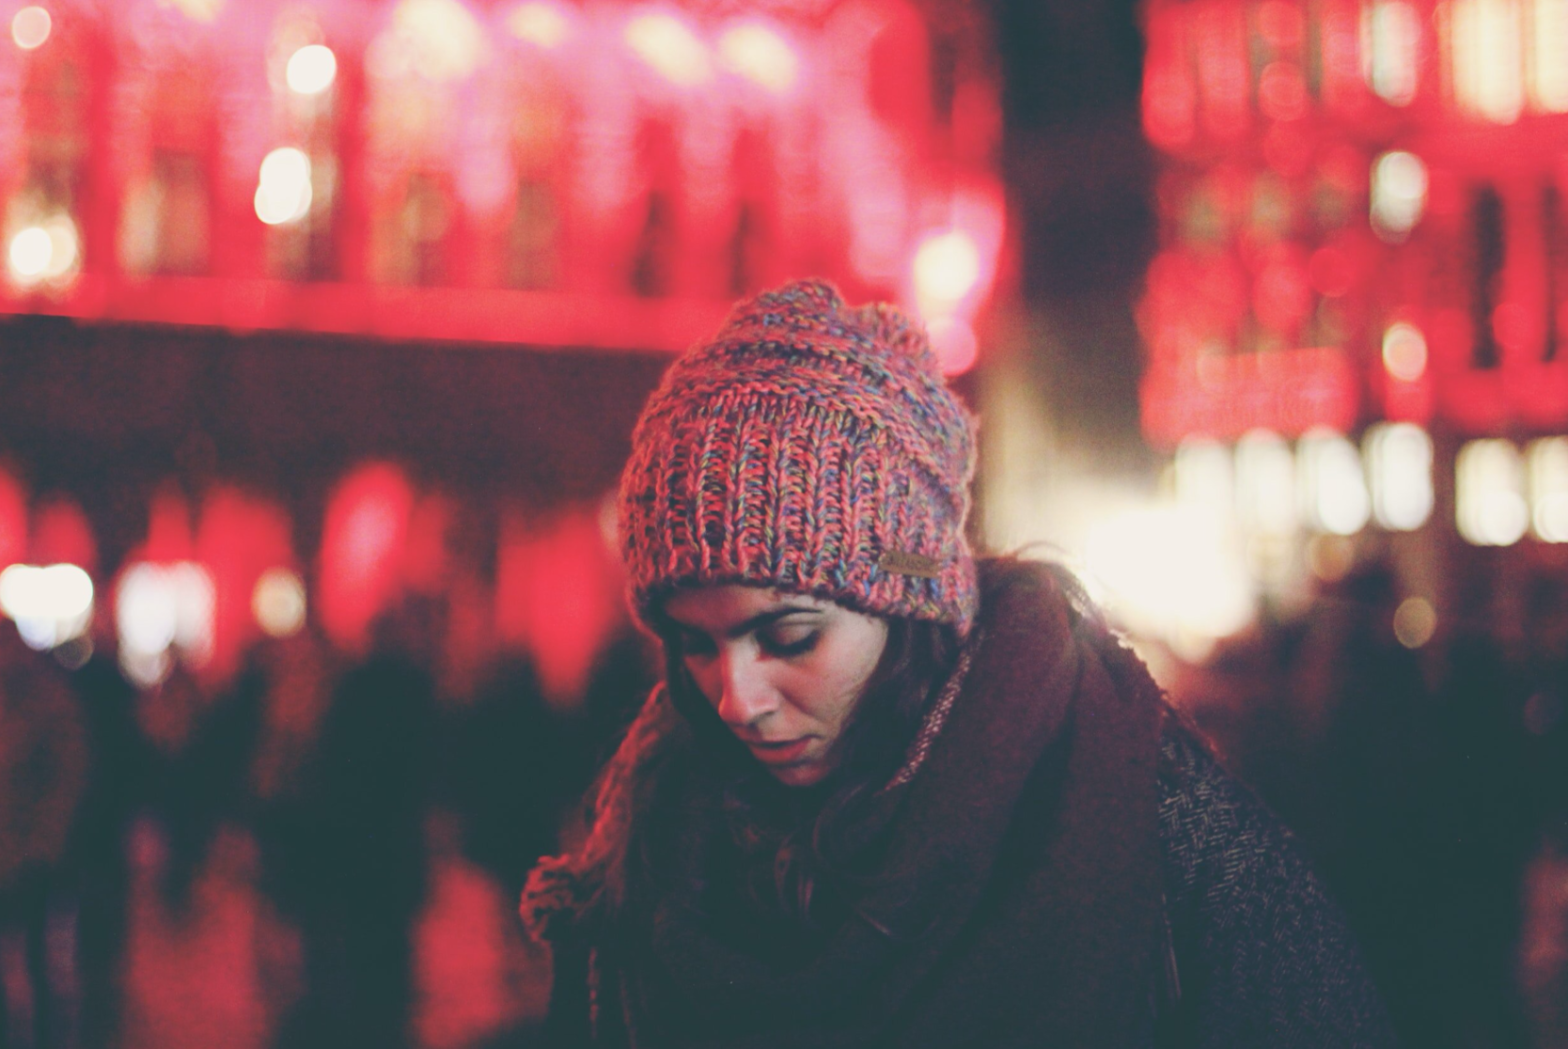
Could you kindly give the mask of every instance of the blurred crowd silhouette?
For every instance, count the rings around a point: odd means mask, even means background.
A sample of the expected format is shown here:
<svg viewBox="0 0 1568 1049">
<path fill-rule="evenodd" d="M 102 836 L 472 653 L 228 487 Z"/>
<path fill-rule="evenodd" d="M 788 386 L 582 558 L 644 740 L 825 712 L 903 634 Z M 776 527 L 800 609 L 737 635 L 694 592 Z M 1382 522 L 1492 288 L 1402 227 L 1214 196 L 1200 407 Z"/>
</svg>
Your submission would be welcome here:
<svg viewBox="0 0 1568 1049">
<path fill-rule="evenodd" d="M 1347 910 L 1407 1045 L 1437 1047 L 1568 1046 L 1568 622 L 1568 584 L 1545 575 L 1529 582 L 1520 615 L 1502 616 L 1492 586 L 1475 585 L 1454 624 L 1423 648 L 1407 648 L 1393 629 L 1401 590 L 1393 570 L 1373 561 L 1323 589 L 1302 615 L 1275 618 L 1226 646 L 1209 665 L 1185 677 L 1176 689 L 1227 760 L 1297 831 Z"/>
<path fill-rule="evenodd" d="M 548 961 L 525 938 L 513 915 L 518 891 L 534 859 L 571 831 L 571 814 L 598 761 L 649 680 L 648 653 L 630 628 L 606 645 L 582 696 L 547 699 L 530 661 L 520 654 L 497 656 L 472 689 L 448 689 L 429 638 L 429 611 L 413 600 L 380 621 L 368 654 L 349 661 L 310 629 L 254 647 L 241 674 L 213 695 L 178 664 L 160 684 L 138 692 L 102 652 L 73 672 L 23 645 L 9 625 L 0 634 L 0 1047 L 37 1047 L 490 1046 L 527 1044 L 548 990 Z"/>
<path fill-rule="evenodd" d="M 449 1049 L 530 1045 L 548 993 L 548 959 L 524 940 L 512 909 L 534 858 L 579 831 L 576 801 L 653 675 L 652 651 L 626 624 L 603 648 L 580 696 L 549 697 L 525 654 L 498 654 L 467 688 L 442 668 L 433 602 L 414 597 L 378 622 L 368 653 L 350 660 L 311 629 L 252 648 L 242 673 L 216 693 L 178 666 L 158 686 L 137 691 L 103 651 L 73 671 L 0 631 L 0 1046 L 13 1047 L 401 1046 Z M 1301 614 L 1274 617 L 1170 681 L 1172 692 L 1214 739 L 1226 760 L 1294 826 L 1346 907 L 1408 1045 L 1439 1047 L 1568 1047 L 1568 588 L 1545 576 L 1530 583 L 1515 616 L 1499 615 L 1478 586 L 1475 607 L 1421 649 L 1406 648 L 1392 630 L 1400 590 L 1392 570 L 1372 564 L 1327 587 Z"/>
</svg>

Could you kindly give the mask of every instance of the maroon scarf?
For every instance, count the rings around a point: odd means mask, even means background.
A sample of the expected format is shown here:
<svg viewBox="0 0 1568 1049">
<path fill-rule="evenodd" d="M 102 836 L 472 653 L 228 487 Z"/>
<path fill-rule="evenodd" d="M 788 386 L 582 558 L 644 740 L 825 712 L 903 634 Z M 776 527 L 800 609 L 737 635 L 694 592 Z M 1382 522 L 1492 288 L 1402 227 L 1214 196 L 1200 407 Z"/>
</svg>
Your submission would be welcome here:
<svg viewBox="0 0 1568 1049">
<path fill-rule="evenodd" d="M 687 900 L 669 899 L 653 915 L 648 943 L 597 945 L 600 1016 L 625 1029 L 630 1046 L 843 1047 L 888 1044 L 902 1047 L 1127 1045 L 1147 1028 L 1160 899 L 1155 778 L 1159 723 L 1158 691 L 1140 663 L 1092 621 L 1079 621 L 1048 569 L 1005 562 L 990 568 L 969 675 L 913 777 L 883 795 L 889 840 L 886 867 L 909 875 L 875 884 L 857 898 L 857 912 L 803 956 L 785 960 L 760 949 L 769 936 L 716 922 Z"/>
</svg>

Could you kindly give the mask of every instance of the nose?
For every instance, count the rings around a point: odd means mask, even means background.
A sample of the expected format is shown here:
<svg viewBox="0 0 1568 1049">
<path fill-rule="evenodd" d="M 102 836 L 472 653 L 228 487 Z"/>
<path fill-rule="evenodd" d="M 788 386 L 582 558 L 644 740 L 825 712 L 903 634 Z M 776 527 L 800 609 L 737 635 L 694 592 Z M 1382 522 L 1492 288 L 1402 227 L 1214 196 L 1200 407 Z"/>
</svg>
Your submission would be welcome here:
<svg viewBox="0 0 1568 1049">
<path fill-rule="evenodd" d="M 774 711 L 778 705 L 778 698 L 757 660 L 745 652 L 727 651 L 720 655 L 720 695 L 717 711 L 721 719 L 732 728 L 752 726 Z"/>
</svg>

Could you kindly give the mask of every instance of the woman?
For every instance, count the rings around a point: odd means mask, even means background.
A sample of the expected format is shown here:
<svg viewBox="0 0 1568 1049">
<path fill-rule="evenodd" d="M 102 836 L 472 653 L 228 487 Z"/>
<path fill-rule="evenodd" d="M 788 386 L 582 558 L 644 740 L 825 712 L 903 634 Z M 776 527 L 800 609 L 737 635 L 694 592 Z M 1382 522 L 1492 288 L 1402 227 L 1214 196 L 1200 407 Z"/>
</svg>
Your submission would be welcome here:
<svg viewBox="0 0 1568 1049">
<path fill-rule="evenodd" d="M 974 462 L 974 423 L 943 382 L 924 334 L 891 306 L 849 308 L 828 284 L 803 281 L 740 304 L 718 335 L 674 363 L 638 423 L 621 490 L 621 532 L 634 612 L 663 642 L 667 670 L 600 778 L 590 834 L 577 852 L 541 864 L 523 895 L 523 918 L 556 952 L 550 1025 L 559 1044 L 627 1046 L 1378 1046 L 1392 1041 L 1344 926 L 1281 828 L 1177 723 L 1142 664 L 1109 633 L 1061 572 L 1012 560 L 976 562 L 964 534 Z"/>
</svg>

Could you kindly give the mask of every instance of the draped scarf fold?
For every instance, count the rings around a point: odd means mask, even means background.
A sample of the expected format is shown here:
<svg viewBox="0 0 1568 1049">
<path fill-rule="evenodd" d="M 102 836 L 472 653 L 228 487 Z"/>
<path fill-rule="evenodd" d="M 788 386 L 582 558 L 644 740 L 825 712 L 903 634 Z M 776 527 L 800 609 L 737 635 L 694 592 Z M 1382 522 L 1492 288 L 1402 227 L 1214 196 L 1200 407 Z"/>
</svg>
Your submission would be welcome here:
<svg viewBox="0 0 1568 1049">
<path fill-rule="evenodd" d="M 915 773 L 898 777 L 877 798 L 886 845 L 880 861 L 897 876 L 867 882 L 854 899 L 854 915 L 829 930 L 802 956 L 778 957 L 767 934 L 705 911 L 700 898 L 670 897 L 655 907 L 644 943 L 596 943 L 601 1008 L 614 1008 L 631 1046 L 792 1047 L 1126 1045 L 1146 1031 L 1160 908 L 1156 767 L 1160 713 L 1159 692 L 1140 662 L 1092 619 L 1079 618 L 1049 569 L 1018 562 L 990 566 L 967 675 L 934 734 L 927 733 Z M 648 703 L 638 721 L 680 716 L 656 700 Z"/>
</svg>

